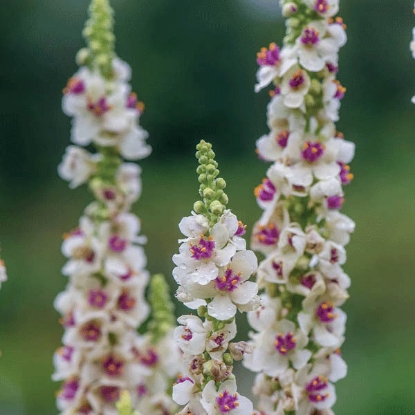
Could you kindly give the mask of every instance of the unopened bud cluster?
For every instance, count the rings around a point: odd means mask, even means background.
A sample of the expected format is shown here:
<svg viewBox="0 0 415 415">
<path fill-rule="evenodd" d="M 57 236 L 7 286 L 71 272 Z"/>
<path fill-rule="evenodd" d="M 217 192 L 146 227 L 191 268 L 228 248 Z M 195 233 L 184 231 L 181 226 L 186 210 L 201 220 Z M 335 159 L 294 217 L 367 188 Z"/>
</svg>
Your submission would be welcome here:
<svg viewBox="0 0 415 415">
<path fill-rule="evenodd" d="M 245 232 L 245 227 L 226 207 L 228 199 L 223 190 L 226 184 L 224 180 L 218 177 L 219 173 L 210 144 L 203 141 L 197 146 L 198 169 L 201 201 L 195 203 L 192 215 L 181 220 L 179 227 L 185 238 L 180 240 L 180 252 L 172 257 L 176 266 L 172 273 L 179 286 L 176 297 L 191 309 L 197 310 L 197 315 L 185 315 L 178 318 L 179 325 L 174 332 L 175 339 L 182 351 L 185 366 L 173 389 L 173 400 L 184 407 L 178 414 L 218 415 L 222 414 L 237 415 L 251 414 L 254 406 L 248 399 L 238 394 L 233 369 L 233 360 L 240 360 L 250 349 L 246 342 L 231 343 L 236 335 L 235 315 L 237 311 L 245 312 L 255 310 L 259 303 L 257 284 L 248 280 L 257 269 L 257 260 L 254 253 L 246 250 L 246 243 L 242 236 Z"/>
<path fill-rule="evenodd" d="M 340 212 L 344 200 L 343 189 L 353 178 L 348 164 L 354 156 L 354 145 L 344 139 L 335 127 L 341 100 L 346 91 L 336 78 L 339 48 L 346 43 L 345 26 L 341 18 L 336 17 L 340 0 L 282 0 L 283 15 L 287 18 L 287 32 L 282 49 L 274 43 L 258 52 L 257 91 L 271 84 L 270 99 L 267 113 L 269 132 L 257 141 L 257 152 L 260 159 L 272 163 L 263 181 L 255 190 L 257 201 L 264 212 L 253 229 L 252 248 L 262 253 L 266 258 L 258 266 L 257 279 L 260 288 L 264 289 L 261 299 L 261 307 L 249 314 L 249 321 L 255 332 L 250 343 L 254 353 L 245 355 L 244 365 L 258 374 L 253 388 L 262 414 L 300 415 L 321 414 L 333 414 L 331 408 L 337 399 L 333 383 L 346 376 L 346 365 L 341 357 L 340 348 L 344 340 L 346 315 L 340 308 L 347 298 L 350 280 L 342 268 L 346 260 L 345 247 L 354 229 L 354 222 Z"/>
</svg>

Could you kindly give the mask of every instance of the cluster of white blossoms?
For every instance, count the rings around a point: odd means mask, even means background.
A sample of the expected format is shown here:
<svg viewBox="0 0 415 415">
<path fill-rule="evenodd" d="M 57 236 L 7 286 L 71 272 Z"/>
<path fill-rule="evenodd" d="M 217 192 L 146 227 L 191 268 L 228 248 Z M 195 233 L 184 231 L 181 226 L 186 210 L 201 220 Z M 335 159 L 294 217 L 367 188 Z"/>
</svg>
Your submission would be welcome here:
<svg viewBox="0 0 415 415">
<path fill-rule="evenodd" d="M 62 316 L 61 322 L 65 330 L 62 347 L 54 355 L 55 372 L 52 379 L 63 382 L 57 397 L 57 405 L 62 415 L 117 415 L 116 405 L 122 390 L 129 391 L 134 406 L 143 412 L 162 415 L 174 412 L 176 406 L 167 394 L 168 378 L 176 378 L 178 352 L 171 332 L 154 344 L 151 335 L 139 335 L 136 330 L 149 316 L 149 307 L 143 295 L 149 280 L 145 256 L 142 246 L 146 239 L 140 235 L 140 220 L 130 211 L 132 203 L 139 198 L 141 190 L 140 168 L 136 164 L 122 160 L 135 160 L 146 156 L 152 151 L 146 143 L 147 133 L 137 124 L 143 108 L 128 84 L 131 71 L 126 63 L 115 57 L 113 50 L 112 11 L 107 0 L 92 0 L 90 11 L 91 15 L 84 32 L 90 47 L 81 51 L 77 58 L 82 67 L 69 81 L 64 91 L 63 111 L 72 118 L 71 139 L 76 146 L 69 146 L 59 168 L 59 174 L 74 187 L 87 182 L 96 200 L 87 207 L 76 229 L 66 235 L 62 247 L 62 253 L 68 259 L 61 272 L 70 280 L 65 290 L 56 297 L 55 306 Z M 93 154 L 78 146 L 87 146 L 91 144 L 98 150 Z"/>
<path fill-rule="evenodd" d="M 261 299 L 261 307 L 249 314 L 249 322 L 254 330 L 250 344 L 255 351 L 244 356 L 244 365 L 258 374 L 255 381 L 254 392 L 259 401 L 258 409 L 265 415 L 329 415 L 336 398 L 334 383 L 346 375 L 347 367 L 341 356 L 340 348 L 344 340 L 346 315 L 340 308 L 347 298 L 350 279 L 341 268 L 346 260 L 345 247 L 354 229 L 354 222 L 339 211 L 344 202 L 342 186 L 348 184 L 353 178 L 348 165 L 354 155 L 354 144 L 344 140 L 342 134 L 336 131 L 334 123 L 338 120 L 338 110 L 346 89 L 335 79 L 338 68 L 338 51 L 346 42 L 345 26 L 341 18 L 334 18 L 338 11 L 340 0 L 282 0 L 283 15 L 287 18 L 287 32 L 282 50 L 274 43 L 258 52 L 257 91 L 272 83 L 271 100 L 268 106 L 268 125 L 271 131 L 257 141 L 257 152 L 261 160 L 272 162 L 263 181 L 255 190 L 258 203 L 264 212 L 255 226 L 252 237 L 252 248 L 264 254 L 265 258 L 259 265 L 257 279 L 259 286 L 264 289 Z"/>
<path fill-rule="evenodd" d="M 235 314 L 238 310 L 242 312 L 252 311 L 258 307 L 259 303 L 257 284 L 248 280 L 257 268 L 257 260 L 254 252 L 246 250 L 246 244 L 242 236 L 245 232 L 245 228 L 230 211 L 225 209 L 228 199 L 223 190 L 226 184 L 224 180 L 217 177 L 219 173 L 210 144 L 203 141 L 197 147 L 197 156 L 200 164 L 197 170 L 201 184 L 200 191 L 203 201 L 195 202 L 193 216 L 183 218 L 178 227 L 186 238 L 180 241 L 180 253 L 172 257 L 175 264 L 173 275 L 179 286 L 176 294 L 178 299 L 191 309 L 197 309 L 198 315 L 185 315 L 178 318 L 180 325 L 175 329 L 174 336 L 180 348 L 183 352 L 184 368 L 173 389 L 173 400 L 184 407 L 178 414 L 217 415 L 247 415 L 253 413 L 253 404 L 246 398 L 238 394 L 233 371 L 233 360 L 240 360 L 249 348 L 245 342 L 231 343 L 236 334 Z"/>
</svg>

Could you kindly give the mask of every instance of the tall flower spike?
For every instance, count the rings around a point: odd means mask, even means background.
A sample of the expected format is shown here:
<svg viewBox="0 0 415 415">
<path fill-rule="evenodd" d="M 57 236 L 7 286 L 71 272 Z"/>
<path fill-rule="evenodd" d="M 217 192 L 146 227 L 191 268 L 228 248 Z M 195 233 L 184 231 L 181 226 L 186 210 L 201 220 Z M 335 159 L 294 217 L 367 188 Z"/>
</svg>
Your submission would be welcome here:
<svg viewBox="0 0 415 415">
<path fill-rule="evenodd" d="M 197 309 L 198 315 L 183 315 L 178 320 L 180 326 L 175 329 L 174 334 L 177 343 L 183 352 L 183 357 L 186 365 L 173 388 L 173 398 L 177 404 L 185 406 L 179 414 L 217 415 L 222 414 L 239 415 L 252 414 L 253 406 L 249 400 L 236 392 L 236 381 L 232 372 L 234 359 L 240 360 L 248 348 L 245 342 L 231 343 L 236 334 L 235 315 L 238 309 L 242 312 L 253 310 L 258 306 L 257 284 L 248 280 L 257 268 L 257 259 L 252 251 L 247 251 L 245 241 L 241 236 L 245 233 L 245 227 L 226 207 L 228 199 L 223 190 L 227 184 L 222 178 L 218 178 L 219 172 L 211 144 L 202 141 L 198 144 L 196 155 L 199 161 L 198 171 L 202 201 L 195 202 L 193 216 L 183 218 L 179 225 L 180 230 L 186 238 L 181 240 L 180 253 L 172 257 L 176 267 L 172 273 L 179 286 L 176 294 L 178 299 L 191 309 Z"/>
<path fill-rule="evenodd" d="M 69 81 L 64 91 L 63 111 L 72 118 L 71 140 L 75 144 L 68 147 L 58 170 L 61 177 L 70 182 L 70 188 L 87 183 L 96 199 L 85 210 L 77 228 L 65 235 L 61 251 L 68 260 L 61 272 L 70 279 L 65 290 L 56 297 L 55 306 L 62 316 L 61 322 L 65 330 L 63 345 L 54 355 L 55 371 L 53 380 L 64 381 L 57 397 L 57 405 L 61 414 L 88 414 L 113 415 L 122 390 L 129 391 L 133 408 L 139 408 L 142 413 L 174 413 L 175 405 L 167 394 L 154 389 L 154 378 L 161 379 L 159 367 L 162 360 L 154 351 L 148 336 L 139 335 L 136 331 L 149 314 L 149 307 L 143 296 L 150 276 L 146 269 L 146 257 L 141 245 L 146 241 L 140 234 L 140 220 L 130 211 L 133 203 L 139 198 L 141 191 L 140 167 L 123 159 L 136 160 L 147 156 L 152 151 L 146 143 L 148 133 L 137 124 L 143 110 L 129 84 L 131 70 L 127 64 L 115 56 L 112 28 L 112 12 L 108 0 L 92 0 L 89 19 L 84 32 L 89 47 L 78 54 L 79 70 Z M 169 366 L 169 378 L 173 378 L 178 371 L 177 361 Z M 90 146 L 97 151 L 93 154 L 81 147 Z"/>
<path fill-rule="evenodd" d="M 412 54 L 412 56 L 415 60 L 415 26 L 412 30 L 412 39 L 410 43 L 410 50 Z M 411 102 L 415 104 L 415 95 L 413 98 L 412 96 Z M 415 15 L 415 4 L 414 2 L 414 7 L 413 12 Z"/>
<path fill-rule="evenodd" d="M 350 279 L 343 271 L 342 267 L 346 260 L 345 246 L 349 241 L 355 223 L 339 212 L 344 202 L 342 186 L 348 184 L 353 178 L 348 165 L 354 155 L 354 145 L 346 140 L 335 129 L 340 103 L 346 90 L 335 78 L 338 68 L 338 51 L 346 42 L 345 25 L 340 17 L 335 17 L 339 8 L 339 0 L 282 0 L 283 15 L 287 18 L 287 32 L 281 49 L 274 43 L 258 52 L 257 92 L 272 83 L 267 115 L 270 132 L 257 140 L 257 153 L 262 160 L 272 163 L 263 182 L 254 190 L 257 200 L 264 213 L 253 229 L 252 248 L 262 253 L 266 258 L 259 264 L 257 275 L 258 285 L 263 289 L 261 307 L 248 315 L 249 321 L 255 331 L 249 344 L 255 350 L 244 358 L 245 366 L 257 373 L 254 390 L 259 399 L 259 410 L 266 414 L 332 414 L 331 408 L 337 399 L 333 383 L 346 375 L 347 367 L 341 357 L 340 348 L 344 340 L 346 315 L 340 308 L 347 298 Z"/>
</svg>

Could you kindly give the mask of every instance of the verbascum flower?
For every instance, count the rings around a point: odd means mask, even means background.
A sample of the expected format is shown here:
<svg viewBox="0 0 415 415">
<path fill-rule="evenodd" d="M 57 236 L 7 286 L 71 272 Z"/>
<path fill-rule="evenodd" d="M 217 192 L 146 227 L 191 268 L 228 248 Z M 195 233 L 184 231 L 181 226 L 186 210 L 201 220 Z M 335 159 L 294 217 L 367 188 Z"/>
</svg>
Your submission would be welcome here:
<svg viewBox="0 0 415 415">
<path fill-rule="evenodd" d="M 175 264 L 173 275 L 179 286 L 176 297 L 190 309 L 197 309 L 197 315 L 185 315 L 178 318 L 179 325 L 174 331 L 174 336 L 182 352 L 186 365 L 173 388 L 173 398 L 176 403 L 185 407 L 177 414 L 220 415 L 244 415 L 253 413 L 253 403 L 237 392 L 236 381 L 233 372 L 233 360 L 241 360 L 243 355 L 250 350 L 245 342 L 231 343 L 237 333 L 235 318 L 237 310 L 241 312 L 253 311 L 259 304 L 257 284 L 249 280 L 257 268 L 257 260 L 254 253 L 246 249 L 246 244 L 242 236 L 245 232 L 245 227 L 226 206 L 228 199 L 224 191 L 226 184 L 222 178 L 218 178 L 218 164 L 214 159 L 215 155 L 209 143 L 202 141 L 197 146 L 198 169 L 201 201 L 196 202 L 191 216 L 183 218 L 178 227 L 186 238 L 180 240 L 180 252 L 172 257 Z"/>
<path fill-rule="evenodd" d="M 55 371 L 52 379 L 64 382 L 57 396 L 57 405 L 61 414 L 70 415 L 92 414 L 109 415 L 117 414 L 116 404 L 122 391 L 128 391 L 133 409 L 137 409 L 144 397 L 151 400 L 150 385 L 154 384 L 155 368 L 161 366 L 160 360 L 146 337 L 138 334 L 137 329 L 149 316 L 149 307 L 143 295 L 149 280 L 144 251 L 142 245 L 146 240 L 140 233 L 140 219 L 130 212 L 132 203 L 137 200 L 141 192 L 140 167 L 123 159 L 136 160 L 150 154 L 150 148 L 146 143 L 147 133 L 137 124 L 144 108 L 128 84 L 131 72 L 129 66 L 115 55 L 112 12 L 108 0 L 92 0 L 89 19 L 84 31 L 88 47 L 80 51 L 77 58 L 81 68 L 69 81 L 64 91 L 63 111 L 72 118 L 71 140 L 75 144 L 68 147 L 58 170 L 61 177 L 69 182 L 72 188 L 87 182 L 96 199 L 86 209 L 77 227 L 66 235 L 62 247 L 62 253 L 68 259 L 61 272 L 70 280 L 65 290 L 56 297 L 55 306 L 62 316 L 61 322 L 64 328 L 63 345 L 54 355 Z M 164 414 L 162 406 L 150 413 Z M 168 376 L 172 378 L 176 375 L 173 365 Z"/>
<path fill-rule="evenodd" d="M 254 352 L 244 355 L 244 366 L 258 373 L 253 390 L 258 399 L 258 409 L 264 415 L 303 415 L 330 414 L 336 399 L 334 383 L 346 375 L 347 367 L 341 356 L 340 348 L 344 341 L 346 315 L 340 308 L 348 297 L 349 279 L 342 268 L 346 260 L 345 247 L 354 229 L 354 222 L 340 212 L 344 202 L 343 186 L 349 184 L 353 177 L 348 164 L 354 156 L 354 145 L 344 139 L 335 127 L 341 102 L 346 90 L 336 78 L 339 48 L 346 43 L 345 25 L 340 17 L 335 17 L 339 9 L 339 0 L 282 0 L 283 15 L 287 18 L 287 32 L 282 49 L 274 43 L 258 52 L 257 91 L 271 84 L 270 101 L 267 112 L 269 132 L 257 140 L 257 153 L 260 159 L 272 163 L 267 172 L 267 176 L 255 190 L 255 195 L 263 213 L 252 233 L 252 248 L 265 255 L 257 270 L 257 281 L 262 290 L 260 307 L 249 313 L 249 322 L 254 330 L 249 345 Z"/>
</svg>

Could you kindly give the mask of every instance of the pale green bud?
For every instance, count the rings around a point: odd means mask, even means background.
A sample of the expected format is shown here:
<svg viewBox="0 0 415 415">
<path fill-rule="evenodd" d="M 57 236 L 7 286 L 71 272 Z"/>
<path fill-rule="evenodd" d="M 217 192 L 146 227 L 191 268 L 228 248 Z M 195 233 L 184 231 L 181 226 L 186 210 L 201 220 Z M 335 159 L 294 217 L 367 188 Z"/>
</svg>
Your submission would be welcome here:
<svg viewBox="0 0 415 415">
<path fill-rule="evenodd" d="M 218 201 L 214 201 L 210 204 L 209 209 L 212 214 L 218 215 L 222 214 L 225 209 L 225 206 L 221 203 Z"/>
<path fill-rule="evenodd" d="M 321 84 L 317 79 L 313 79 L 311 82 L 310 90 L 309 90 L 312 94 L 316 95 L 320 93 L 322 88 L 321 85 Z"/>
<path fill-rule="evenodd" d="M 215 196 L 215 192 L 210 188 L 206 188 L 203 192 L 203 197 L 207 199 L 211 199 Z"/>
<path fill-rule="evenodd" d="M 313 107 L 315 105 L 315 101 L 312 95 L 308 94 L 305 97 L 305 103 L 306 107 Z"/>
<path fill-rule="evenodd" d="M 90 53 L 88 49 L 87 48 L 83 48 L 79 50 L 76 56 L 76 63 L 80 66 L 84 66 L 90 58 Z"/>
<path fill-rule="evenodd" d="M 300 20 L 297 18 L 290 18 L 287 22 L 288 26 L 294 29 L 298 28 L 300 25 Z"/>
<path fill-rule="evenodd" d="M 203 202 L 202 201 L 198 201 L 194 203 L 193 208 L 194 212 L 198 214 L 201 214 L 205 212 L 205 206 Z"/>
<path fill-rule="evenodd" d="M 298 8 L 296 4 L 292 2 L 287 2 L 289 3 L 284 4 L 282 8 L 282 15 L 287 18 L 293 16 L 298 10 Z"/>
</svg>

